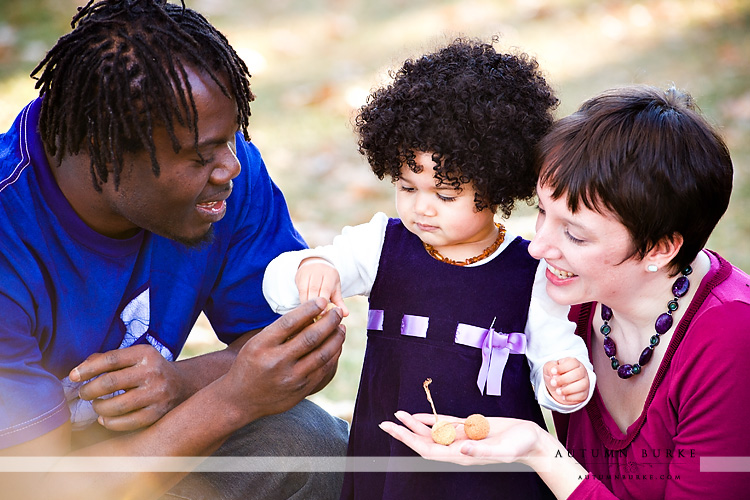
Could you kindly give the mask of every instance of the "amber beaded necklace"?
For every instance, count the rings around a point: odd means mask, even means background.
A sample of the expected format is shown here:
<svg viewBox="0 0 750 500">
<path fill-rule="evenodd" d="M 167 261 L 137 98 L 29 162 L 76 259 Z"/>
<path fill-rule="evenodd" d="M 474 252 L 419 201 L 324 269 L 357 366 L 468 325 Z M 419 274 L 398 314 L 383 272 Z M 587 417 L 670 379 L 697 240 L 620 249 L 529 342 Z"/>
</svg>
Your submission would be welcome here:
<svg viewBox="0 0 750 500">
<path fill-rule="evenodd" d="M 498 230 L 498 234 L 494 242 L 479 255 L 467 259 L 462 261 L 455 261 L 442 255 L 432 246 L 424 242 L 423 243 L 424 247 L 430 256 L 442 262 L 453 265 L 460 266 L 464 266 L 472 264 L 481 260 L 487 257 L 497 250 L 504 240 L 505 236 L 505 228 L 502 224 L 495 222 L 495 225 Z"/>
</svg>

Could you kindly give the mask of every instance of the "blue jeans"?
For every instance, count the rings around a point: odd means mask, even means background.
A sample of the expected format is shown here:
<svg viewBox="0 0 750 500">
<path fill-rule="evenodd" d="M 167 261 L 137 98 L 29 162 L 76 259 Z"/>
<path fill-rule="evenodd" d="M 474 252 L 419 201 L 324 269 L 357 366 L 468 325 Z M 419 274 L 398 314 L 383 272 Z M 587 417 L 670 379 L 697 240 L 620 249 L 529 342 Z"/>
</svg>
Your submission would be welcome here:
<svg viewBox="0 0 750 500">
<path fill-rule="evenodd" d="M 262 418 L 235 432 L 212 456 L 217 457 L 345 457 L 348 435 L 348 424 L 344 421 L 332 416 L 310 401 L 304 400 L 287 412 Z M 165 500 L 187 499 L 192 500 L 248 500 L 252 499 L 273 500 L 297 499 L 302 500 L 323 500 L 339 498 L 343 479 L 343 472 L 192 472 L 161 498 Z"/>
</svg>

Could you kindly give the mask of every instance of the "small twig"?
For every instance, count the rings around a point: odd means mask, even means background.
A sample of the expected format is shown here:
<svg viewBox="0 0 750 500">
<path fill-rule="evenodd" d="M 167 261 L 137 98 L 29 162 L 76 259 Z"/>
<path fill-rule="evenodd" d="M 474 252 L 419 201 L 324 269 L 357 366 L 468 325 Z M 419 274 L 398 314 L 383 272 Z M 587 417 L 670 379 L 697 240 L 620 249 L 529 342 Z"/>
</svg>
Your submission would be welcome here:
<svg viewBox="0 0 750 500">
<path fill-rule="evenodd" d="M 424 381 L 423 386 L 428 400 L 432 408 L 433 413 L 435 417 L 435 418 L 436 423 L 438 419 L 437 414 L 434 403 L 432 399 L 430 391 L 428 387 L 432 380 L 431 378 L 428 378 Z"/>
</svg>

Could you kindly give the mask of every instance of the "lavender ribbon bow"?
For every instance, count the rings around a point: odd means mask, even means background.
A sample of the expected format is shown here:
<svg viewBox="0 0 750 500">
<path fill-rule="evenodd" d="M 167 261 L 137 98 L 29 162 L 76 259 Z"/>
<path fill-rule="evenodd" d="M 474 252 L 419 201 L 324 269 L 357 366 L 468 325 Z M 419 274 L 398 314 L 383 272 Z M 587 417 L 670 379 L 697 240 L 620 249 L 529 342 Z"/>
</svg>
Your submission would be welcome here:
<svg viewBox="0 0 750 500">
<path fill-rule="evenodd" d="M 486 384 L 488 395 L 500 396 L 503 373 L 510 353 L 525 354 L 527 345 L 526 334 L 517 332 L 505 333 L 495 331 L 492 326 L 488 329 L 465 324 L 458 324 L 455 337 L 456 343 L 482 349 L 482 362 L 477 380 L 477 385 L 482 395 Z"/>
</svg>

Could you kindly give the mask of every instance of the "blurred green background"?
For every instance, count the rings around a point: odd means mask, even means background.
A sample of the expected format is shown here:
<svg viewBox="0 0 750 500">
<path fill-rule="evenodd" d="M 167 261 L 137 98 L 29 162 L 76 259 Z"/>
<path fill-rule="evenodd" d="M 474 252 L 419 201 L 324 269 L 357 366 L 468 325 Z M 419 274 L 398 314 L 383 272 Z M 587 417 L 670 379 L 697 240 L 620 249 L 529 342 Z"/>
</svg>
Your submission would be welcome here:
<svg viewBox="0 0 750 500">
<path fill-rule="evenodd" d="M 293 219 L 310 245 L 327 244 L 344 226 L 366 222 L 376 210 L 395 216 L 391 184 L 377 180 L 356 150 L 356 141 L 351 124 L 352 115 L 371 89 L 387 81 L 388 70 L 400 66 L 404 59 L 432 50 L 460 35 L 485 39 L 499 34 L 498 50 L 526 52 L 536 57 L 561 101 L 557 116 L 569 114 L 585 99 L 608 88 L 635 82 L 665 87 L 673 84 L 692 93 L 708 120 L 718 127 L 728 144 L 735 164 L 735 186 L 730 207 L 708 244 L 740 268 L 750 271 L 750 0 L 654 0 L 650 1 L 530 0 L 278 0 L 267 2 L 240 0 L 187 0 L 187 6 L 200 11 L 224 33 L 251 69 L 253 90 L 256 94 L 250 131 L 277 183 L 286 194 Z M 36 95 L 30 71 L 60 35 L 68 31 L 70 18 L 83 0 L 0 0 L 0 130 L 6 130 L 22 106 Z M 353 313 L 345 320 L 349 332 L 336 379 L 314 399 L 345 418 L 352 412 L 365 342 L 366 300 L 346 299 Z M 200 319 L 184 355 L 188 356 L 219 347 L 204 317 Z M 530 207 L 520 206 L 506 225 L 517 234 L 532 237 L 534 214 Z"/>
</svg>

